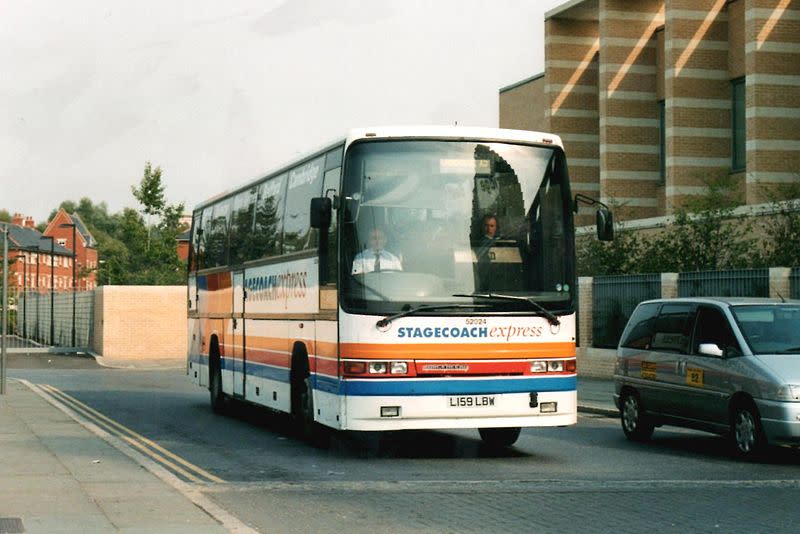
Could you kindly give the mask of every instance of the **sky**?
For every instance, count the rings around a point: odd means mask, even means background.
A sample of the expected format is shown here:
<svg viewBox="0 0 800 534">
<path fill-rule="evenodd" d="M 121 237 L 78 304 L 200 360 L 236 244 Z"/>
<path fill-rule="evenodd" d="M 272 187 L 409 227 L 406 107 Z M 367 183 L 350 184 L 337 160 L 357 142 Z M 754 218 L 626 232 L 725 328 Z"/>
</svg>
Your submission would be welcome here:
<svg viewBox="0 0 800 534">
<path fill-rule="evenodd" d="M 137 205 L 130 188 L 139 184 L 146 161 L 160 167 L 168 203 L 184 202 L 187 214 L 195 204 L 345 136 L 350 128 L 385 125 L 456 124 L 467 126 L 498 126 L 498 89 L 544 71 L 544 14 L 564 0 L 69 0 L 0 0 L 0 209 L 32 216 L 39 224 L 64 200 L 105 202 L 112 213 Z"/>
</svg>

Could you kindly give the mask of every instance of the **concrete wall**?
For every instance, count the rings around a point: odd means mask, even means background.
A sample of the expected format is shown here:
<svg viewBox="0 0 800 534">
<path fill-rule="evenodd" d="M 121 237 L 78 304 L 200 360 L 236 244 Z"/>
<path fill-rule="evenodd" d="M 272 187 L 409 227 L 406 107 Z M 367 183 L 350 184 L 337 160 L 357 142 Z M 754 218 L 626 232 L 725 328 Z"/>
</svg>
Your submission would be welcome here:
<svg viewBox="0 0 800 534">
<path fill-rule="evenodd" d="M 187 295 L 185 286 L 103 286 L 95 290 L 95 302 L 93 351 L 110 360 L 134 360 L 181 359 L 186 357 L 188 331 L 186 301 Z"/>
</svg>

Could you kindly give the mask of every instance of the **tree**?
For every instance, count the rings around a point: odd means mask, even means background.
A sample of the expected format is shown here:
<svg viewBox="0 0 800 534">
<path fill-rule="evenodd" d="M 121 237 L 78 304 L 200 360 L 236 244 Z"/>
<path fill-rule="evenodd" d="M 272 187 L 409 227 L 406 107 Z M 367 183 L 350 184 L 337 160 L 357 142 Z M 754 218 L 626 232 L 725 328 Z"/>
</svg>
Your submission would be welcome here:
<svg viewBox="0 0 800 534">
<path fill-rule="evenodd" d="M 4 209 L 0 209 L 0 222 L 11 222 L 12 218 L 11 214 L 6 210 Z"/>
<path fill-rule="evenodd" d="M 149 160 L 145 165 L 143 177 L 138 188 L 131 186 L 132 192 L 137 201 L 143 206 L 142 212 L 149 216 L 160 214 L 166 205 L 164 193 L 164 188 L 161 180 L 162 172 L 160 166 L 153 169 Z"/>
</svg>

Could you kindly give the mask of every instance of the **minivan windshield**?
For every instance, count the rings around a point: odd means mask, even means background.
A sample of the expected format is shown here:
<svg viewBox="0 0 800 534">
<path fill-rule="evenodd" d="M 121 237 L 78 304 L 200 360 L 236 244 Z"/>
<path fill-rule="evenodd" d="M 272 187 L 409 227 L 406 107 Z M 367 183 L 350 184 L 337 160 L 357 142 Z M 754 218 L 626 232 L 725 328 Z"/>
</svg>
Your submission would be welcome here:
<svg viewBox="0 0 800 534">
<path fill-rule="evenodd" d="M 800 304 L 788 304 L 776 305 L 746 305 L 732 306 L 731 310 L 753 354 L 800 354 Z"/>
<path fill-rule="evenodd" d="M 493 142 L 426 140 L 363 141 L 351 146 L 345 157 L 341 243 L 342 303 L 347 311 L 372 314 L 393 314 L 424 305 L 471 304 L 496 311 L 531 312 L 530 299 L 550 311 L 570 310 L 574 292 L 574 262 L 571 200 L 563 151 L 558 146 L 536 146 Z M 521 298 L 484 298 L 488 293 Z M 454 306 L 451 313 L 464 313 Z"/>
</svg>

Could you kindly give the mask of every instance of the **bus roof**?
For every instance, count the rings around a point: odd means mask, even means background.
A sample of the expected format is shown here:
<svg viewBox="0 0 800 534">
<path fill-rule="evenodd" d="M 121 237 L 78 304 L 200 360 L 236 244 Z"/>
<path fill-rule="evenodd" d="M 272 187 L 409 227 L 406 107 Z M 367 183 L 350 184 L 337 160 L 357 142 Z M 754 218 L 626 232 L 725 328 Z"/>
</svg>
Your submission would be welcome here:
<svg viewBox="0 0 800 534">
<path fill-rule="evenodd" d="M 453 140 L 510 141 L 554 145 L 563 147 L 560 137 L 553 134 L 521 130 L 481 127 L 449 126 L 385 126 L 381 127 L 360 128 L 351 130 L 347 138 L 347 145 L 360 139 L 421 138 L 439 138 Z"/>
<path fill-rule="evenodd" d="M 504 142 L 519 142 L 552 145 L 564 148 L 560 137 L 554 134 L 530 131 L 483 127 L 449 126 L 380 126 L 378 127 L 358 128 L 350 130 L 346 138 L 329 143 L 320 148 L 288 162 L 264 174 L 211 197 L 197 204 L 192 211 L 196 211 L 251 187 L 270 176 L 277 175 L 305 162 L 313 159 L 341 145 L 348 146 L 352 143 L 364 139 L 435 139 L 458 140 L 474 140 Z"/>
</svg>

